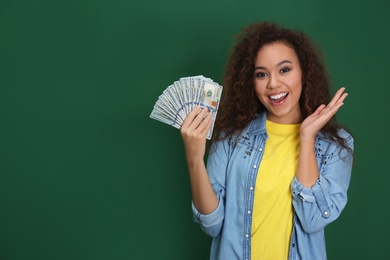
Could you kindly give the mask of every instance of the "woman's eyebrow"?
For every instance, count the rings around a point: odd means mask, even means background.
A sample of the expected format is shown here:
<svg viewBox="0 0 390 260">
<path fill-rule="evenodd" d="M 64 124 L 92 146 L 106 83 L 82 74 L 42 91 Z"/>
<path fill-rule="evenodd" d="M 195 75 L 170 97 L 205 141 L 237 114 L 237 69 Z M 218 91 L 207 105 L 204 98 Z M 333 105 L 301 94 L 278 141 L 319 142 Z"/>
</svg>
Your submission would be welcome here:
<svg viewBox="0 0 390 260">
<path fill-rule="evenodd" d="M 255 70 L 259 69 L 264 70 L 266 70 L 266 68 L 261 66 L 257 66 L 256 68 L 255 66 Z"/>
<path fill-rule="evenodd" d="M 292 64 L 292 62 L 288 60 L 284 60 L 282 61 L 278 63 L 277 63 L 275 67 L 281 66 L 282 65 L 286 63 L 288 63 Z"/>
<path fill-rule="evenodd" d="M 281 61 L 274 66 L 277 67 L 282 65 L 286 63 L 292 64 L 292 62 L 288 60 L 283 60 Z M 261 66 L 257 66 L 253 69 L 257 70 L 258 69 L 262 70 L 266 70 L 266 68 Z"/>
</svg>

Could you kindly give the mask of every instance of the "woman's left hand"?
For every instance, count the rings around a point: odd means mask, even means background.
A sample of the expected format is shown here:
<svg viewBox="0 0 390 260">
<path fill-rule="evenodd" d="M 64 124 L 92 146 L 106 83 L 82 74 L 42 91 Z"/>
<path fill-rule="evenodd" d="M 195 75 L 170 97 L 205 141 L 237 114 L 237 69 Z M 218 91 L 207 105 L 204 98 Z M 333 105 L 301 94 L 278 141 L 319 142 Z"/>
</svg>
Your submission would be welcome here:
<svg viewBox="0 0 390 260">
<path fill-rule="evenodd" d="M 316 135 L 322 128 L 336 113 L 339 109 L 344 103 L 344 101 L 348 94 L 343 92 L 345 91 L 344 86 L 337 91 L 332 99 L 328 105 L 323 104 L 318 107 L 314 113 L 309 116 L 302 122 L 300 130 L 300 134 L 301 138 L 314 138 Z"/>
</svg>

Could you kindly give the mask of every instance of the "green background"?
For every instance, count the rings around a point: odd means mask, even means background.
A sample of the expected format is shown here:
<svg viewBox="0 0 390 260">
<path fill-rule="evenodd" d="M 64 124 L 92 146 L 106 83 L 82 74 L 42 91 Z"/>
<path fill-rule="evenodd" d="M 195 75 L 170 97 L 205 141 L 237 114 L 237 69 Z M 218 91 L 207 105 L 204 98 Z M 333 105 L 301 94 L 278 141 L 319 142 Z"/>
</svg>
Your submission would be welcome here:
<svg viewBox="0 0 390 260">
<path fill-rule="evenodd" d="M 210 240 L 192 220 L 190 190 L 181 138 L 177 129 L 148 118 L 155 102 L 165 88 L 180 77 L 202 74 L 219 82 L 235 35 L 244 26 L 254 21 L 271 20 L 305 31 L 322 47 L 336 87 L 346 86 L 349 97 L 338 115 L 339 120 L 351 130 L 356 140 L 356 163 L 349 192 L 349 203 L 340 218 L 326 228 L 329 259 L 389 259 L 389 173 L 387 163 L 389 142 L 387 126 L 389 122 L 389 73 L 387 69 L 390 60 L 389 1 L 289 0 L 274 1 L 230 0 L 218 1 L 186 0 L 165 1 L 115 0 L 0 0 L 0 259 L 115 259 L 208 259 Z"/>
</svg>

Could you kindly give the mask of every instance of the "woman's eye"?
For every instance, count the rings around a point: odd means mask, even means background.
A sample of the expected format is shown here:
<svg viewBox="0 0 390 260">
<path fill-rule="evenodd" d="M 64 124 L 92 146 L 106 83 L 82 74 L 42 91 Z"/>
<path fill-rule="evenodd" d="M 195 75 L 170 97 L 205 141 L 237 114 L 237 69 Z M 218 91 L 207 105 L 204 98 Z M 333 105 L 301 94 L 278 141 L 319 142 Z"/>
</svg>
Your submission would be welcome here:
<svg viewBox="0 0 390 260">
<path fill-rule="evenodd" d="M 279 71 L 282 73 L 285 73 L 290 71 L 290 68 L 283 68 Z"/>
<path fill-rule="evenodd" d="M 257 79 L 258 78 L 262 78 L 267 76 L 267 73 L 261 72 L 260 72 L 256 74 Z"/>
</svg>

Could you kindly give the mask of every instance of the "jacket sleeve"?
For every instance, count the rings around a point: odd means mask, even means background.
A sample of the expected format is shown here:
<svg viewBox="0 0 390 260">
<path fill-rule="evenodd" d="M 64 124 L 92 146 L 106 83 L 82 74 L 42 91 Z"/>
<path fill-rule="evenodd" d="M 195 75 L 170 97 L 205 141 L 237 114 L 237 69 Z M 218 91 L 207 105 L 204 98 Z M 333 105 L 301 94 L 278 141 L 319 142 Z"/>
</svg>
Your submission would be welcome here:
<svg viewBox="0 0 390 260">
<path fill-rule="evenodd" d="M 312 187 L 304 187 L 295 176 L 292 182 L 291 187 L 293 199 L 293 206 L 297 216 L 299 219 L 303 228 L 306 233 L 314 233 L 324 229 L 326 225 L 337 219 L 347 203 L 347 192 L 349 185 L 351 176 L 353 157 L 352 152 L 332 142 L 324 154 L 317 154 L 317 159 L 320 173 L 320 177 Z M 353 151 L 353 138 L 343 130 L 342 135 L 344 135 L 347 146 Z"/>
<path fill-rule="evenodd" d="M 199 212 L 192 203 L 193 216 L 193 220 L 198 223 L 204 232 L 209 235 L 213 237 L 217 237 L 221 232 L 224 220 L 225 208 L 225 192 L 226 170 L 228 161 L 228 157 L 230 152 L 230 139 L 225 139 L 225 140 L 214 142 L 211 147 L 207 162 L 207 169 L 210 181 L 219 201 L 217 208 L 211 213 L 206 215 Z"/>
</svg>

